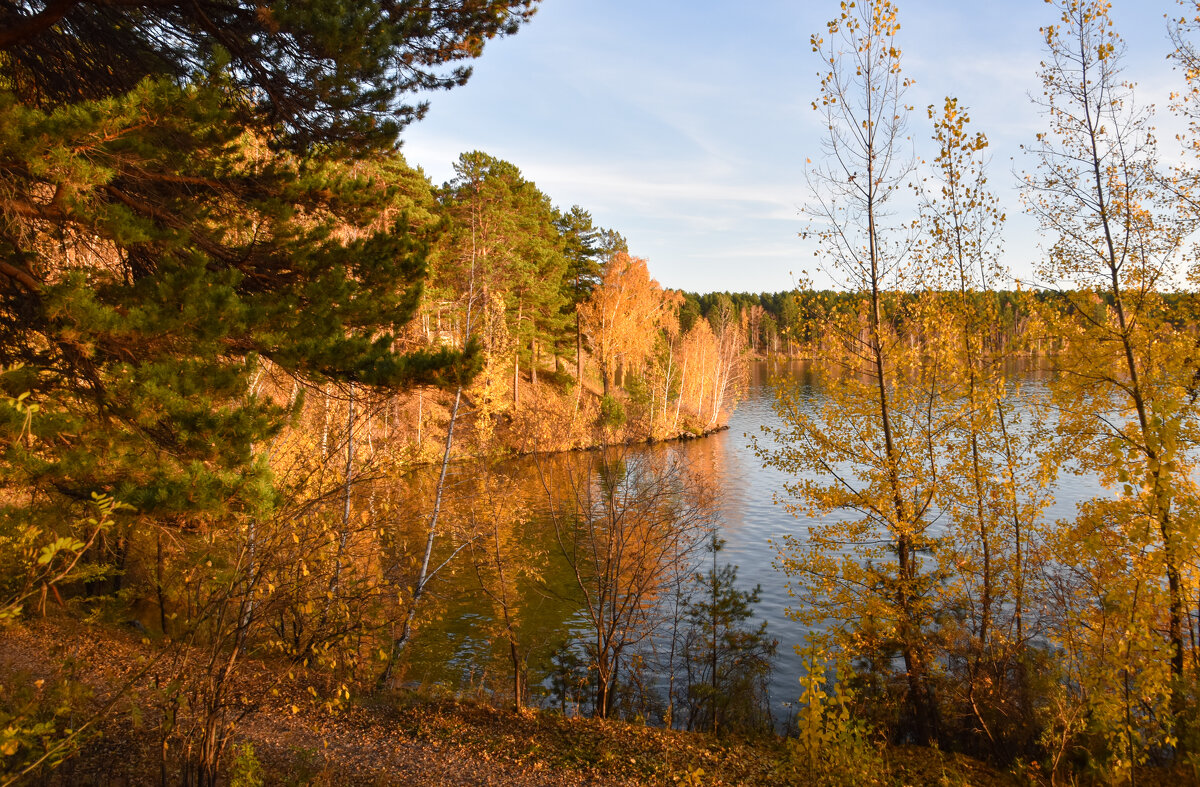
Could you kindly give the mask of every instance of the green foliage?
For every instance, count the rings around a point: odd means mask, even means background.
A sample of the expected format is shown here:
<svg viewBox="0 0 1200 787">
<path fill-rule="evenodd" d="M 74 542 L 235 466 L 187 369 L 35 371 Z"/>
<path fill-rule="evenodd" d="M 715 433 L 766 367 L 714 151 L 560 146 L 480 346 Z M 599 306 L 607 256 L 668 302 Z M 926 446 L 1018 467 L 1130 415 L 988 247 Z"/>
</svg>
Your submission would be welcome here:
<svg viewBox="0 0 1200 787">
<path fill-rule="evenodd" d="M 59 529 L 68 531 L 65 536 L 42 528 L 23 520 L 19 515 L 0 518 L 0 626 L 21 617 L 29 598 L 40 595 L 43 612 L 49 592 L 59 599 L 59 587 L 71 583 L 95 581 L 106 576 L 110 570 L 108 566 L 95 562 L 82 562 L 86 551 L 111 528 L 114 512 L 126 507 L 107 496 L 93 495 L 95 515 Z"/>
<path fill-rule="evenodd" d="M 82 723 L 81 710 L 91 696 L 91 689 L 74 676 L 74 664 L 69 656 L 64 660 L 65 674 L 61 678 L 49 680 L 38 678 L 21 670 L 13 670 L 0 677 L 0 777 L 17 777 L 35 764 L 45 773 L 74 754 L 84 739 L 76 733 L 76 727 Z"/>
<path fill-rule="evenodd" d="M 679 314 L 680 332 L 685 333 L 691 330 L 697 319 L 701 318 L 702 314 L 700 301 L 692 293 L 684 293 L 684 301 L 679 310 Z"/>
<path fill-rule="evenodd" d="M 687 661 L 689 728 L 720 732 L 761 733 L 771 728 L 771 716 L 766 688 L 778 642 L 767 635 L 767 622 L 755 627 L 751 625 L 761 590 L 760 585 L 749 591 L 737 587 L 737 567 L 730 564 L 718 565 L 718 556 L 725 542 L 714 534 L 707 544 L 713 564 L 707 572 L 693 575 L 693 593 L 685 609 L 689 629 L 685 637 L 684 657 Z"/>
<path fill-rule="evenodd" d="M 0 7 L 0 89 L 20 89 L 22 102 L 54 106 L 122 95 L 146 78 L 163 77 L 178 83 L 200 82 L 215 70 L 227 70 L 230 91 L 254 99 L 240 106 L 236 127 L 274 127 L 278 143 L 304 149 L 327 145 L 354 149 L 391 147 L 400 128 L 424 114 L 425 103 L 411 103 L 413 93 L 463 85 L 471 71 L 462 63 L 480 55 L 487 39 L 514 33 L 533 13 L 537 0 L 489 0 L 471 4 L 299 3 L 266 7 L 244 2 L 201 1 L 185 7 L 168 8 L 149 1 L 126 3 L 103 14 L 81 4 L 35 13 L 24 3 Z"/>
<path fill-rule="evenodd" d="M 229 768 L 229 778 L 231 787 L 262 787 L 265 783 L 262 765 L 256 757 L 253 743 L 245 742 L 233 748 L 233 756 Z"/>
<path fill-rule="evenodd" d="M 626 376 L 624 383 L 624 389 L 628 397 L 629 403 L 637 408 L 643 408 L 650 402 L 651 394 L 649 386 L 645 377 L 631 374 Z"/>
<path fill-rule="evenodd" d="M 146 515 L 190 519 L 268 508 L 275 502 L 265 465 L 254 460 L 253 447 L 277 434 L 290 415 L 279 403 L 253 393 L 249 385 L 263 358 L 292 373 L 391 385 L 452 380 L 462 354 L 445 349 L 405 356 L 397 352 L 388 329 L 407 321 L 416 307 L 424 271 L 425 240 L 401 218 L 386 218 L 397 195 L 374 180 L 377 164 L 267 155 L 262 143 L 245 133 L 220 81 L 182 87 L 168 80 L 146 80 L 125 95 L 47 110 L 24 107 L 10 95 L 0 95 L 0 163 L 14 175 L 9 185 L 32 212 L 6 212 L 0 250 L 21 261 L 29 278 L 7 279 L 0 296 L 0 362 L 15 369 L 0 379 L 8 396 L 28 391 L 42 410 L 24 450 L 9 449 L 4 459 L 40 490 L 86 499 L 93 491 L 114 495 Z M 46 190 L 64 195 L 61 203 L 41 204 L 35 195 Z"/>
<path fill-rule="evenodd" d="M 516 352 L 531 357 L 533 342 L 553 347 L 566 327 L 568 295 L 563 289 L 568 264 L 579 265 L 578 260 L 564 255 L 564 243 L 579 244 L 579 239 L 561 233 L 560 216 L 547 197 L 512 164 L 477 151 L 462 154 L 455 166 L 455 178 L 441 189 L 442 206 L 453 223 L 451 233 L 439 251 L 437 287 L 467 300 L 466 308 L 477 308 L 470 298 L 477 293 L 486 301 L 495 296 L 503 299 L 507 333 L 516 343 Z M 498 333 L 485 319 L 479 319 L 482 340 L 488 352 L 500 352 Z"/>
<path fill-rule="evenodd" d="M 180 12 L 135 3 L 96 17 L 82 6 L 68 9 L 61 24 L 45 25 L 19 7 L 0 9 L 0 162 L 6 195 L 0 215 L 0 364 L 12 368 L 0 382 L 9 397 L 27 393 L 43 412 L 23 443 L 7 445 L 3 459 L 10 481 L 47 494 L 36 498 L 50 520 L 92 493 L 114 495 L 149 517 L 196 524 L 277 504 L 267 465 L 254 459 L 255 448 L 275 436 L 293 413 L 249 386 L 264 359 L 293 374 L 382 385 L 455 384 L 478 368 L 471 348 L 397 351 L 394 332 L 412 316 L 421 293 L 427 245 L 435 238 L 429 185 L 391 149 L 398 126 L 422 111 L 399 102 L 404 92 L 461 84 L 467 69 L 441 67 L 477 56 L 485 39 L 510 33 L 533 12 L 533 0 L 515 0 L 431 11 L 380 6 L 277 8 L 202 3 Z"/>
<path fill-rule="evenodd" d="M 49 593 L 60 599 L 59 587 L 71 583 L 95 581 L 108 573 L 109 567 L 98 561 L 83 561 L 86 552 L 111 529 L 115 513 L 128 507 L 108 496 L 92 493 L 90 514 L 66 522 L 49 520 L 44 524 L 37 524 L 20 505 L 0 505 L 0 626 L 12 622 L 21 616 L 29 599 L 39 595 L 43 611 Z M 13 397 L 0 394 L 0 432 L 5 454 L 24 454 L 31 441 L 39 407 L 24 394 Z M 22 478 L 18 475 L 0 472 L 0 477 L 19 484 Z M 20 372 L 19 367 L 8 372 Z"/>
<path fill-rule="evenodd" d="M 550 371 L 543 374 L 545 381 L 550 384 L 559 387 L 566 394 L 571 394 L 577 384 L 576 378 L 565 370 Z"/>
<path fill-rule="evenodd" d="M 614 427 L 622 426 L 626 420 L 626 415 L 623 403 L 618 399 L 610 395 L 605 395 L 601 400 L 600 405 L 598 422 L 601 426 Z"/>
<path fill-rule="evenodd" d="M 555 210 L 555 224 L 563 240 L 563 251 L 567 264 L 562 281 L 567 293 L 567 308 L 573 313 L 576 306 L 587 298 L 601 280 L 600 258 L 602 253 L 603 230 L 594 226 L 590 213 L 577 205 L 565 213 Z"/>
</svg>

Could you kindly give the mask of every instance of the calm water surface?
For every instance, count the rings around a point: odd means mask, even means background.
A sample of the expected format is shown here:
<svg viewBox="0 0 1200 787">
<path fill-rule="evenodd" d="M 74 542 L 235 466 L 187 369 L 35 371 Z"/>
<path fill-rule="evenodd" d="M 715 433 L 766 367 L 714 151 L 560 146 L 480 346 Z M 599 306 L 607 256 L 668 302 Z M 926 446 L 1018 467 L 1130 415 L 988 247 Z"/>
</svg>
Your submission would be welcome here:
<svg viewBox="0 0 1200 787">
<path fill-rule="evenodd" d="M 765 467 L 753 452 L 752 436 L 764 440 L 762 428 L 781 425 L 773 408 L 775 397 L 772 382 L 780 375 L 789 375 L 810 386 L 814 404 L 823 396 L 804 363 L 772 364 L 763 362 L 751 367 L 748 389 L 732 417 L 727 430 L 702 439 L 676 444 L 670 449 L 681 453 L 686 461 L 710 468 L 722 495 L 720 503 L 721 535 L 727 542 L 720 559 L 739 566 L 739 584 L 746 589 L 761 585 L 759 619 L 768 622 L 768 633 L 780 642 L 769 692 L 777 725 L 791 716 L 788 709 L 801 693 L 802 662 L 793 647 L 805 639 L 806 629 L 788 617 L 788 578 L 779 567 L 779 545 L 785 536 L 800 536 L 807 530 L 808 520 L 791 516 L 776 500 L 785 498 L 784 483 L 792 477 L 775 468 Z M 478 591 L 464 585 L 461 592 L 447 592 L 448 597 L 461 599 L 451 604 L 441 625 L 430 627 L 420 639 L 422 678 L 442 681 L 456 674 L 460 685 L 503 684 L 495 656 L 497 648 L 487 630 L 488 619 L 477 608 Z M 524 611 L 533 618 L 529 633 L 531 686 L 543 678 L 550 652 L 572 634 L 586 630 L 567 598 L 544 594 Z M 1096 478 L 1069 475 L 1059 480 L 1055 501 L 1045 513 L 1050 520 L 1073 516 L 1077 502 L 1101 493 Z M 1044 396 L 1044 386 L 1036 373 L 1023 374 L 1022 396 Z M 549 585 L 558 582 L 564 596 L 569 595 L 569 577 L 549 571 Z M 495 672 L 490 679 L 481 673 L 489 669 Z M 661 446 L 635 450 L 662 450 Z"/>
<path fill-rule="evenodd" d="M 688 445 L 684 450 L 691 452 L 713 452 L 721 458 L 712 464 L 720 469 L 719 483 L 724 497 L 722 504 L 723 536 L 727 541 L 724 558 L 739 566 L 739 579 L 745 587 L 761 584 L 760 617 L 780 644 L 770 690 L 777 722 L 800 694 L 799 680 L 805 672 L 793 646 L 804 641 L 806 629 L 785 614 L 790 604 L 787 575 L 778 567 L 779 549 L 785 535 L 801 535 L 807 530 L 808 520 L 791 516 L 777 500 L 786 498 L 784 483 L 793 477 L 775 468 L 766 466 L 754 455 L 751 437 L 757 436 L 764 445 L 771 444 L 762 436 L 762 427 L 782 426 L 774 410 L 775 394 L 772 382 L 781 375 L 791 376 L 810 386 L 815 405 L 823 394 L 813 380 L 806 361 L 777 364 L 759 363 L 752 366 L 747 394 L 739 404 L 726 431 Z M 1097 478 L 1068 474 L 1060 479 L 1054 500 L 1044 515 L 1050 520 L 1074 516 L 1077 503 L 1101 493 Z M 1022 374 L 1022 396 L 1045 396 L 1044 383 L 1036 373 Z"/>
</svg>

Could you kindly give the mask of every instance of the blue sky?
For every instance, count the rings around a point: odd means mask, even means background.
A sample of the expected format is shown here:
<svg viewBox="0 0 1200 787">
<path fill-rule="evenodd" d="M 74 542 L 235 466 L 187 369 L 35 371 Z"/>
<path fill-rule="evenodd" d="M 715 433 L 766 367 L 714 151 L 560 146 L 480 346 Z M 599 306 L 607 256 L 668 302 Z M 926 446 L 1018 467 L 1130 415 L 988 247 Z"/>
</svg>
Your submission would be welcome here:
<svg viewBox="0 0 1200 787">
<path fill-rule="evenodd" d="M 489 43 L 467 86 L 432 96 L 429 116 L 405 131 L 403 152 L 438 184 L 450 178 L 458 153 L 477 149 L 514 163 L 562 208 L 577 204 L 591 211 L 596 223 L 622 232 L 662 285 L 695 291 L 779 291 L 793 286 L 790 272 L 812 267 L 812 249 L 797 237 L 806 224 L 800 213 L 809 193 L 804 176 L 804 159 L 820 155 L 821 125 L 810 103 L 816 92 L 820 64 L 807 42 L 839 9 L 836 0 L 802 0 L 545 0 L 533 21 L 514 37 Z M 1004 258 L 1016 277 L 1028 280 L 1040 246 L 1035 226 L 1020 212 L 1018 174 L 1034 165 L 1020 151 L 1042 124 L 1029 95 L 1039 91 L 1036 73 L 1042 50 L 1038 27 L 1054 20 L 1054 9 L 1040 0 L 899 0 L 904 71 L 917 82 L 906 98 L 916 109 L 908 126 L 919 152 L 930 131 L 923 108 L 953 94 L 969 108 L 975 126 L 990 137 L 991 179 L 1009 216 Z M 1127 45 L 1125 75 L 1138 83 L 1138 103 L 1158 105 L 1161 135 L 1168 143 L 1177 123 L 1166 115 L 1167 96 L 1182 80 L 1167 61 L 1166 15 L 1181 13 L 1172 0 L 1115 0 L 1112 16 Z"/>
</svg>

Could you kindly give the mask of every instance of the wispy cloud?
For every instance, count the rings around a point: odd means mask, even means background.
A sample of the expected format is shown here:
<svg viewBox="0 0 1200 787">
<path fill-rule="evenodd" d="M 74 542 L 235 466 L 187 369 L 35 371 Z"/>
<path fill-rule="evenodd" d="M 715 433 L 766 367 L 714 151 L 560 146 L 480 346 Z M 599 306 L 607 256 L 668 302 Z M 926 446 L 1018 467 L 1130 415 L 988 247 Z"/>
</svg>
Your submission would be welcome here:
<svg viewBox="0 0 1200 787">
<path fill-rule="evenodd" d="M 452 176 L 451 164 L 463 150 L 480 149 L 514 163 L 559 205 L 579 204 L 592 211 L 598 223 L 622 231 L 664 284 L 692 289 L 769 289 L 789 286 L 789 272 L 812 253 L 795 235 L 805 222 L 798 212 L 809 196 L 803 173 L 805 158 L 819 158 L 825 129 L 808 104 L 816 93 L 819 63 L 809 50 L 808 35 L 837 13 L 837 2 L 796 3 L 791 0 L 762 0 L 733 9 L 723 0 L 647 3 L 630 0 L 573 0 L 545 5 L 529 27 L 513 38 L 490 44 L 468 87 L 434 96 L 431 116 L 408 132 L 405 154 L 439 183 Z M 1019 274 L 1040 254 L 1035 224 L 1022 214 L 1016 172 L 1033 166 L 1020 151 L 1046 125 L 1031 97 L 1041 94 L 1036 72 L 1041 56 L 1038 28 L 1054 13 L 1040 0 L 982 4 L 948 0 L 919 0 L 901 7 L 905 69 L 918 82 L 907 98 L 916 107 L 909 124 L 915 150 L 924 151 L 929 129 L 922 107 L 956 94 L 991 141 L 992 180 L 1010 217 L 1007 248 Z M 1180 125 L 1161 114 L 1178 77 L 1166 62 L 1162 13 L 1174 11 L 1174 0 L 1119 0 L 1114 15 L 1129 44 L 1128 75 L 1138 81 L 1139 104 L 1157 103 L 1165 152 Z"/>
</svg>

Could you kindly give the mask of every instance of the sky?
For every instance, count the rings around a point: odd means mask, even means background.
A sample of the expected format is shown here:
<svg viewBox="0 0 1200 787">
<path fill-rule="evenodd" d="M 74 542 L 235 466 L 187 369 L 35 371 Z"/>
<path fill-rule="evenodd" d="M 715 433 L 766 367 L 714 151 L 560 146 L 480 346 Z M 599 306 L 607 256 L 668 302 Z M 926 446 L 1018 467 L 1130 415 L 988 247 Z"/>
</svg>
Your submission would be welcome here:
<svg viewBox="0 0 1200 787">
<path fill-rule="evenodd" d="M 807 224 L 801 210 L 812 195 L 805 177 L 805 160 L 820 157 L 823 128 L 811 105 L 819 83 L 820 62 L 808 42 L 839 10 L 838 0 L 543 0 L 535 17 L 517 35 L 488 43 L 467 86 L 429 96 L 430 113 L 403 133 L 403 155 L 439 185 L 453 176 L 452 165 L 462 151 L 480 150 L 512 163 L 564 210 L 576 204 L 590 211 L 597 225 L 619 231 L 663 286 L 697 292 L 726 291 L 772 292 L 790 289 L 802 270 L 814 271 L 813 246 L 798 236 Z M 1003 257 L 1014 278 L 1029 281 L 1042 245 L 1034 222 L 1022 213 L 1019 175 L 1035 165 L 1021 150 L 1044 124 L 1031 97 L 1041 93 L 1036 71 L 1043 52 L 1039 27 L 1055 21 L 1054 9 L 1041 0 L 898 0 L 903 69 L 916 82 L 905 98 L 914 108 L 908 128 L 920 155 L 931 130 L 923 108 L 953 94 L 970 112 L 974 126 L 989 136 L 990 180 L 1008 216 Z M 1173 0 L 1115 0 L 1111 15 L 1126 44 L 1124 75 L 1137 83 L 1137 103 L 1157 106 L 1160 135 L 1168 143 L 1180 124 L 1166 113 L 1169 93 L 1183 82 L 1168 60 L 1167 16 L 1183 13 Z M 836 284 L 817 274 L 817 285 Z"/>
</svg>

